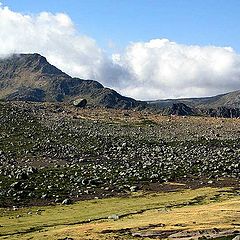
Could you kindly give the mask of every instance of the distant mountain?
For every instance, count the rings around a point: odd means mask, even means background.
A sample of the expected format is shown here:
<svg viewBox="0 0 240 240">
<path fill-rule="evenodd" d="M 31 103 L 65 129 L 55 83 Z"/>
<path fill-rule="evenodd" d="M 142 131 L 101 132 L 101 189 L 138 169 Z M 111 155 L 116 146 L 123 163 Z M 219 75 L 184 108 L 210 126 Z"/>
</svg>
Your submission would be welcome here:
<svg viewBox="0 0 240 240">
<path fill-rule="evenodd" d="M 217 117 L 226 117 L 230 118 L 235 117 L 240 117 L 240 91 L 236 91 L 228 93 L 211 97 L 195 98 L 170 99 L 164 100 L 149 101 L 148 104 L 152 109 L 159 110 L 164 114 L 168 115 L 172 114 L 177 115 L 181 115 L 185 116 L 192 115 L 203 115 Z"/>
<path fill-rule="evenodd" d="M 212 108 L 224 107 L 231 108 L 240 108 L 240 90 L 232 92 L 223 94 L 211 97 L 193 98 L 172 99 L 161 100 L 149 101 L 148 103 L 153 106 L 155 105 L 156 106 L 160 108 L 164 108 L 172 106 L 174 104 L 179 103 L 183 103 L 191 107 L 203 108 L 207 109 Z"/>
<path fill-rule="evenodd" d="M 173 115 L 184 116 L 197 115 L 197 111 L 193 108 L 190 107 L 183 103 L 173 103 L 171 106 L 167 107 L 164 108 L 163 113 L 165 115 Z"/>
<path fill-rule="evenodd" d="M 78 78 L 73 78 L 49 63 L 46 58 L 38 54 L 16 54 L 4 59 L 0 59 L 0 99 L 20 101 L 35 101 L 39 102 L 50 101 L 55 101 L 60 102 L 67 101 L 71 101 L 78 97 L 86 98 L 89 104 L 97 106 L 116 108 L 129 108 L 136 107 L 144 103 L 142 103 L 130 98 L 122 96 L 112 89 L 106 88 L 98 82 L 93 80 L 85 80 Z"/>
</svg>

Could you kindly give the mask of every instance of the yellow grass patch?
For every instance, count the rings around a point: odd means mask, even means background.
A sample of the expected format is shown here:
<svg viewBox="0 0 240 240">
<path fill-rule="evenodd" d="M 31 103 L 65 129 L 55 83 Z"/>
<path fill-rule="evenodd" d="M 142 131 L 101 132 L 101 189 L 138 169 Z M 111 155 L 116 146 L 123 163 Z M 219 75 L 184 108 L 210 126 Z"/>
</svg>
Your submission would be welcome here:
<svg viewBox="0 0 240 240">
<path fill-rule="evenodd" d="M 240 197 L 227 189 L 203 188 L 202 189 L 188 190 L 170 193 L 163 193 L 134 196 L 127 198 L 116 198 L 96 200 L 84 201 L 68 206 L 64 206 L 60 205 L 48 207 L 41 207 L 42 211 L 37 211 L 36 207 L 28 209 L 21 209 L 17 211 L 7 211 L 3 209 L 0 212 L 0 235 L 0 239 L 50 239 L 55 240 L 70 237 L 75 240 L 86 239 L 114 239 L 114 236 L 118 236 L 118 239 L 129 239 L 129 234 L 121 233 L 117 230 L 125 229 L 129 229 L 130 233 L 139 232 L 139 227 L 145 229 L 140 231 L 170 230 L 175 230 L 191 229 L 189 230 L 216 228 L 224 229 L 239 228 L 240 224 Z M 117 220 L 108 219 L 108 216 L 114 214 L 123 217 Z M 80 223 L 89 219 L 94 220 L 90 222 Z M 22 215 L 18 219 L 17 215 Z M 106 230 L 111 231 L 106 234 Z"/>
</svg>

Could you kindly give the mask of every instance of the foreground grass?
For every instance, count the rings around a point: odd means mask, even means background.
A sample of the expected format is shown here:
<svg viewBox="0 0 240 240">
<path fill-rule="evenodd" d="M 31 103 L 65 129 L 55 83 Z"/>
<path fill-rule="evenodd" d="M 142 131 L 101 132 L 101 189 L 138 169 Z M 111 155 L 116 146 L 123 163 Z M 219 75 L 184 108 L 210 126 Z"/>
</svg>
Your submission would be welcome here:
<svg viewBox="0 0 240 240">
<path fill-rule="evenodd" d="M 215 228 L 225 229 L 237 228 L 240 224 L 240 218 L 239 214 L 240 208 L 240 197 L 229 188 L 220 189 L 214 188 L 201 188 L 203 189 L 187 190 L 169 193 L 147 194 L 136 194 L 127 198 L 119 198 L 99 199 L 79 202 L 72 205 L 66 206 L 59 205 L 55 206 L 24 208 L 14 211 L 10 209 L 0 209 L 0 239 L 63 239 L 70 236 L 74 239 L 114 239 L 114 235 L 120 237 L 119 239 L 128 239 L 129 231 L 124 231 L 127 229 L 136 232 L 138 228 L 151 226 L 151 230 L 158 230 L 160 223 L 165 225 L 160 226 L 161 230 L 191 229 L 189 230 Z M 107 219 L 111 214 L 117 214 L 120 218 L 117 220 Z M 123 229 L 122 234 L 117 231 Z"/>
</svg>

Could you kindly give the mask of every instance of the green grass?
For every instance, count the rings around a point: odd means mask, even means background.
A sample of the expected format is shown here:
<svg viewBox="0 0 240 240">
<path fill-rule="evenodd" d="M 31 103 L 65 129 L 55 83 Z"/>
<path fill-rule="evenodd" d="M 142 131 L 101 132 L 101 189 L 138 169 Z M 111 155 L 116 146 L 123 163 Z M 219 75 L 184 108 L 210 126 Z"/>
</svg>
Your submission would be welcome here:
<svg viewBox="0 0 240 240">
<path fill-rule="evenodd" d="M 92 222 L 103 219 L 105 222 L 109 215 L 116 214 L 119 216 L 126 216 L 121 220 L 115 222 L 121 225 L 118 227 L 128 226 L 132 224 L 135 228 L 137 223 L 134 219 L 134 216 L 138 217 L 142 214 L 151 214 L 160 209 L 180 209 L 187 206 L 190 207 L 212 203 L 215 195 L 219 195 L 219 189 L 209 188 L 202 188 L 204 189 L 187 190 L 179 192 L 152 194 L 136 194 L 130 197 L 124 198 L 118 198 L 100 199 L 78 202 L 72 205 L 66 206 L 61 205 L 41 207 L 22 208 L 16 211 L 9 209 L 0 209 L 0 239 L 31 239 L 30 236 L 34 239 L 43 239 L 38 235 L 44 232 L 48 233 L 49 239 L 54 239 L 51 231 L 58 229 L 61 233 L 61 229 L 78 226 L 85 222 L 86 226 Z M 220 202 L 235 196 L 230 190 L 229 192 L 221 194 L 217 201 Z M 142 220 L 138 220 L 139 226 L 143 224 Z M 122 221 L 126 218 L 128 222 L 127 225 Z M 147 224 L 148 215 L 146 215 L 145 221 Z M 107 220 L 111 222 L 113 220 Z"/>
</svg>

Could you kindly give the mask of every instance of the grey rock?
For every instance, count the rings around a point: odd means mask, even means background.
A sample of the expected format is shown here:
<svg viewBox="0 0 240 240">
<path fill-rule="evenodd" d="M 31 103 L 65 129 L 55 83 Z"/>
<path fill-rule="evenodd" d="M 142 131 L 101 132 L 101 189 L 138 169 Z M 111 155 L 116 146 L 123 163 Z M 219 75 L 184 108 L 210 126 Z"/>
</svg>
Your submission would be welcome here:
<svg viewBox="0 0 240 240">
<path fill-rule="evenodd" d="M 120 217 L 116 214 L 111 214 L 113 215 L 108 216 L 108 219 L 118 220 L 119 218 Z"/>
<path fill-rule="evenodd" d="M 66 200 L 65 198 L 62 202 L 63 205 L 67 205 L 71 204 L 71 201 L 68 197 Z"/>
<path fill-rule="evenodd" d="M 240 235 L 238 235 L 231 240 L 240 240 Z"/>
<path fill-rule="evenodd" d="M 138 188 L 137 186 L 131 186 L 130 189 L 131 192 L 136 192 Z"/>
<path fill-rule="evenodd" d="M 73 105 L 76 107 L 82 107 L 82 108 L 86 106 L 87 104 L 87 100 L 86 99 L 78 98 L 79 99 L 75 99 L 73 102 Z"/>
</svg>

